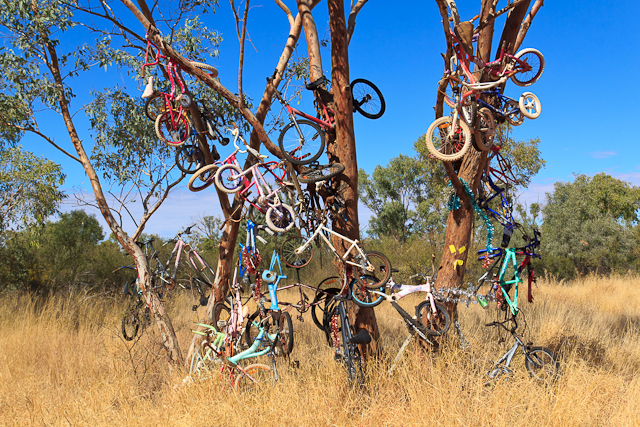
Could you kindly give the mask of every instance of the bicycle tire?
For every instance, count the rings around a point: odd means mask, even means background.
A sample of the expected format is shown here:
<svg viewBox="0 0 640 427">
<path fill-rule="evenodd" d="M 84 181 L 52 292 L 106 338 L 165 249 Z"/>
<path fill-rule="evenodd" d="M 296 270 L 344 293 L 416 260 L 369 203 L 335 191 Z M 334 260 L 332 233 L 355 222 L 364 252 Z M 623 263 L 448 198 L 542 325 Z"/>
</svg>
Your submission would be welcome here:
<svg viewBox="0 0 640 427">
<path fill-rule="evenodd" d="M 362 260 L 362 267 L 356 267 L 355 277 L 358 283 L 370 290 L 376 290 L 385 286 L 391 276 L 391 267 L 390 262 L 384 254 L 376 251 L 363 251 L 367 260 Z M 380 275 L 375 273 L 383 273 Z M 367 266 L 364 265 L 366 261 Z"/>
<path fill-rule="evenodd" d="M 544 71 L 545 65 L 544 57 L 541 52 L 536 49 L 530 48 L 526 48 L 513 55 L 517 58 L 526 62 L 533 67 L 531 70 L 525 73 L 523 72 L 519 72 L 511 76 L 511 80 L 517 85 L 522 87 L 529 86 L 538 81 Z M 526 58 L 522 58 L 526 56 Z"/>
<path fill-rule="evenodd" d="M 211 72 L 211 77 L 215 79 L 218 75 L 218 70 L 214 67 L 207 64 L 197 62 L 193 61 L 190 61 L 191 65 L 192 65 L 197 68 L 209 71 Z"/>
<path fill-rule="evenodd" d="M 280 233 L 284 233 L 290 230 L 295 224 L 295 214 L 292 207 L 282 202 L 279 206 L 273 207 L 269 207 L 265 215 L 266 222 L 269 228 L 275 232 Z"/>
<path fill-rule="evenodd" d="M 320 181 L 325 181 L 330 179 L 338 175 L 344 171 L 345 167 L 342 163 L 334 163 L 333 164 L 320 166 L 306 169 L 298 175 L 298 179 L 300 183 L 314 183 Z"/>
<path fill-rule="evenodd" d="M 380 90 L 371 82 L 365 79 L 359 78 L 352 81 L 350 85 L 352 94 L 352 98 L 354 110 L 358 112 L 368 119 L 378 119 L 384 114 L 386 106 L 384 98 Z"/>
<path fill-rule="evenodd" d="M 466 103 L 461 105 L 459 111 L 459 117 L 462 117 L 465 123 L 469 128 L 473 127 L 476 119 L 478 108 L 476 100 L 471 97 L 466 99 Z"/>
<path fill-rule="evenodd" d="M 210 164 L 200 168 L 195 172 L 193 174 L 189 180 L 188 185 L 189 190 L 196 192 L 201 191 L 207 188 L 215 182 L 215 176 L 217 172 L 218 165 L 214 164 Z"/>
<path fill-rule="evenodd" d="M 471 133 L 469 128 L 463 120 L 458 119 L 458 128 L 454 131 L 452 136 L 449 136 L 449 129 L 452 125 L 452 120 L 451 116 L 445 116 L 435 120 L 429 127 L 425 137 L 427 149 L 433 157 L 440 160 L 450 162 L 461 159 L 466 153 L 471 145 Z M 439 132 L 436 136 L 435 132 L 437 128 Z M 439 139 L 434 141 L 434 137 Z"/>
<path fill-rule="evenodd" d="M 383 296 L 374 294 L 368 291 L 368 288 L 357 281 L 352 281 L 351 286 L 351 294 L 353 302 L 360 307 L 371 308 L 378 306 L 384 300 Z M 369 279 L 374 282 L 376 279 L 371 277 L 365 276 L 363 279 L 365 280 Z M 384 286 L 376 289 L 377 291 L 384 292 Z"/>
<path fill-rule="evenodd" d="M 282 130 L 279 136 L 279 147 L 285 159 L 293 164 L 304 165 L 314 162 L 323 154 L 325 146 L 325 137 L 324 133 L 316 123 L 308 120 L 296 120 L 298 121 L 288 123 Z M 301 134 L 297 132 L 300 129 Z M 298 126 L 296 129 L 296 122 Z"/>
<path fill-rule="evenodd" d="M 300 235 L 288 237 L 282 244 L 280 252 L 281 258 L 289 268 L 302 268 L 309 264 L 313 256 L 313 250 L 310 243 L 303 252 L 296 254 L 295 250 L 305 244 L 307 240 Z"/>
<path fill-rule="evenodd" d="M 190 135 L 190 122 L 184 112 L 178 114 L 178 110 L 173 110 L 178 117 L 176 119 L 176 125 L 172 124 L 171 111 L 166 111 L 157 117 L 155 123 L 155 130 L 159 139 L 168 145 L 177 147 L 185 143 L 188 139 Z"/>
<path fill-rule="evenodd" d="M 183 144 L 176 150 L 175 159 L 175 163 L 179 170 L 186 174 L 193 174 L 204 165 L 204 157 L 199 148 L 194 144 Z"/>
<path fill-rule="evenodd" d="M 239 371 L 233 383 L 234 391 L 244 396 L 248 393 L 252 393 L 260 387 L 262 383 L 266 382 L 271 375 L 271 369 L 269 366 L 262 364 L 252 364 L 243 369 L 245 372 Z M 255 382 L 246 376 L 248 375 L 257 381 Z"/>
<path fill-rule="evenodd" d="M 327 288 L 322 292 L 317 294 L 312 304 L 311 309 L 311 315 L 315 325 L 320 329 L 324 331 L 324 326 L 323 321 L 325 314 L 326 309 L 329 303 L 333 298 L 335 296 L 339 294 L 341 289 L 339 288 Z M 323 314 L 319 316 L 318 312 L 316 312 L 316 309 Z"/>
<path fill-rule="evenodd" d="M 520 96 L 519 101 L 519 106 L 520 110 L 524 116 L 530 119 L 535 119 L 539 117 L 541 113 L 541 104 L 539 99 L 536 95 L 531 92 L 525 92 Z"/>
<path fill-rule="evenodd" d="M 213 326 L 218 330 L 224 331 L 228 325 L 228 323 L 231 313 L 230 309 L 224 302 L 220 301 L 220 302 L 215 303 L 212 311 L 213 321 Z M 224 326 L 219 325 L 219 322 L 224 322 Z"/>
<path fill-rule="evenodd" d="M 524 121 L 525 117 L 520 109 L 518 101 L 513 100 L 506 102 L 505 110 L 506 112 L 505 117 L 508 123 L 514 126 L 520 126 Z M 506 110 L 510 107 L 511 111 Z"/>
<path fill-rule="evenodd" d="M 139 316 L 137 308 L 129 308 L 125 314 L 122 319 L 121 328 L 124 340 L 131 341 L 137 336 L 141 322 Z"/>
<path fill-rule="evenodd" d="M 525 359 L 525 365 L 531 377 L 537 381 L 553 383 L 557 377 L 559 368 L 556 356 L 552 351 L 544 347 L 532 347 L 526 350 L 529 357 Z M 533 363 L 528 359 L 530 358 L 533 362 Z"/>
<path fill-rule="evenodd" d="M 291 353 L 294 345 L 293 324 L 290 314 L 285 311 L 280 311 L 280 342 L 276 343 L 275 353 L 277 356 L 288 355 Z M 260 310 L 256 310 L 248 319 L 244 334 L 244 340 L 246 345 L 251 346 L 254 342 L 258 334 L 258 329 L 253 324 L 254 321 L 259 318 Z M 276 329 L 274 320 L 271 313 L 266 319 L 261 322 L 263 327 L 270 333 L 274 333 Z M 281 348 L 282 352 L 278 349 Z"/>
<path fill-rule="evenodd" d="M 152 122 L 156 121 L 157 117 L 166 111 L 165 97 L 159 92 L 156 92 L 145 101 L 145 107 L 144 105 L 145 114 Z M 173 104 L 170 101 L 171 108 L 174 108 Z"/>
<path fill-rule="evenodd" d="M 347 367 L 349 379 L 350 387 L 356 385 L 360 388 L 362 388 L 364 384 L 364 373 L 362 367 L 362 359 L 357 345 L 347 345 L 350 350 L 350 360 L 351 366 Z"/>
<path fill-rule="evenodd" d="M 484 107 L 479 109 L 476 118 L 474 130 L 474 141 L 476 148 L 480 151 L 486 151 L 490 149 L 493 144 L 493 140 L 495 132 L 495 120 L 493 114 L 489 108 Z"/>
<path fill-rule="evenodd" d="M 243 172 L 240 167 L 233 164 L 223 164 L 216 172 L 214 180 L 217 188 L 222 192 L 230 194 L 238 192 L 243 187 L 244 177 L 238 176 Z"/>
<path fill-rule="evenodd" d="M 323 308 L 318 308 L 318 310 L 324 311 L 329 300 L 339 292 L 340 288 L 333 287 L 336 285 L 340 286 L 340 278 L 337 276 L 331 276 L 322 280 L 316 288 L 316 292 L 311 307 L 311 315 L 315 325 L 322 330 L 324 328 L 320 319 L 315 310 L 318 305 L 324 304 Z"/>
<path fill-rule="evenodd" d="M 416 308 L 416 315 L 417 319 L 425 328 L 428 335 L 435 336 L 441 336 L 446 333 L 450 325 L 450 317 L 447 311 L 439 302 L 435 301 L 436 314 L 434 315 L 431 311 L 431 305 L 428 299 L 421 302 Z"/>
</svg>

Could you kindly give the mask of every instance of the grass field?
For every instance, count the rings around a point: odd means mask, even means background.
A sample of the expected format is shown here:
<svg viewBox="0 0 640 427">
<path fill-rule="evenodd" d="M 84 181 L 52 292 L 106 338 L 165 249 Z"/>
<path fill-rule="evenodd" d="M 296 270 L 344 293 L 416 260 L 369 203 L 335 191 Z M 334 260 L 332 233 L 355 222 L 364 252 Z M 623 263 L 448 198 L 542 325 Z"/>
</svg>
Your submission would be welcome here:
<svg viewBox="0 0 640 427">
<path fill-rule="evenodd" d="M 153 326 L 138 341 L 126 342 L 120 338 L 119 326 L 125 300 L 77 295 L 35 303 L 27 297 L 5 296 L 0 301 L 0 425 L 145 426 L 246 426 L 268 425 L 317 426 L 438 425 L 446 426 L 595 425 L 640 426 L 640 278 L 591 278 L 569 283 L 551 283 L 540 280 L 534 304 L 522 304 L 521 325 L 526 321 L 525 341 L 550 348 L 559 356 L 561 373 L 554 386 L 541 385 L 529 378 L 524 370 L 508 380 L 486 386 L 486 370 L 510 345 L 510 341 L 499 343 L 500 333 L 482 325 L 496 319 L 496 308 L 482 310 L 478 305 L 460 306 L 460 323 L 470 346 L 462 351 L 454 330 L 438 355 L 426 355 L 415 345 L 410 345 L 393 376 L 385 372 L 407 334 L 392 308 L 385 304 L 376 309 L 382 337 L 383 357 L 367 365 L 367 386 L 363 391 L 349 389 L 344 369 L 333 361 L 333 353 L 307 313 L 302 323 L 294 317 L 295 345 L 291 360 L 300 362 L 296 368 L 280 363 L 281 380 L 276 384 L 268 384 L 243 403 L 223 379 L 185 381 L 185 372 L 170 369 Z M 194 318 L 189 297 L 179 296 L 167 302 L 185 354 L 190 342 Z"/>
</svg>

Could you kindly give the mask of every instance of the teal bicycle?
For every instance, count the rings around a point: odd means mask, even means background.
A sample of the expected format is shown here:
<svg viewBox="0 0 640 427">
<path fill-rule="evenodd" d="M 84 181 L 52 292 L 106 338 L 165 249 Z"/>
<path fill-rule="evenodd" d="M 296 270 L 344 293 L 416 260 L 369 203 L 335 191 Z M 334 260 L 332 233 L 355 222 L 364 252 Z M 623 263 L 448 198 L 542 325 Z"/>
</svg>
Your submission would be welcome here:
<svg viewBox="0 0 640 427">
<path fill-rule="evenodd" d="M 234 348 L 227 334 L 220 332 L 213 326 L 201 323 L 197 323 L 204 331 L 192 331 L 203 337 L 199 348 L 194 351 L 190 366 L 190 374 L 209 378 L 217 367 L 222 375 L 228 369 L 233 390 L 244 392 L 257 387 L 273 375 L 274 381 L 278 380 L 277 370 L 274 351 L 275 343 L 270 334 L 257 323 L 253 325 L 260 330 L 250 347 L 232 356 Z M 268 355 L 271 361 L 271 367 L 264 364 L 253 364 L 243 367 L 238 363 L 244 360 L 258 357 Z M 217 325 L 222 328 L 227 325 Z"/>
<path fill-rule="evenodd" d="M 290 355 L 294 344 L 292 319 L 289 313 L 280 309 L 278 302 L 277 292 L 280 281 L 287 278 L 283 273 L 279 255 L 277 251 L 273 251 L 272 257 L 269 269 L 262 272 L 261 277 L 262 281 L 267 282 L 271 304 L 270 309 L 266 310 L 264 304 L 266 300 L 265 296 L 260 292 L 261 285 L 261 280 L 256 280 L 256 283 L 251 285 L 255 299 L 258 305 L 258 309 L 249 317 L 246 329 L 244 334 L 246 344 L 249 345 L 255 341 L 257 329 L 254 327 L 259 316 L 259 324 L 268 331 L 274 328 L 276 332 L 275 337 L 278 345 L 276 349 L 276 355 Z M 277 266 L 279 273 L 275 270 Z"/>
<path fill-rule="evenodd" d="M 525 267 L 527 268 L 528 278 L 528 302 L 533 302 L 533 298 L 531 292 L 532 284 L 535 284 L 536 280 L 533 267 L 531 263 L 531 258 L 541 258 L 541 256 L 534 251 L 539 247 L 540 243 L 539 239 L 540 233 L 534 229 L 534 237 L 530 238 L 525 235 L 524 239 L 529 242 L 526 246 L 518 248 L 492 248 L 490 252 L 485 249 L 478 251 L 478 254 L 483 254 L 477 259 L 484 260 L 492 258 L 498 258 L 494 264 L 479 280 L 479 284 L 476 289 L 476 292 L 490 274 L 494 267 L 502 262 L 499 275 L 492 280 L 493 285 L 492 290 L 496 292 L 496 298 L 499 308 L 506 309 L 507 306 L 514 317 L 519 313 L 518 302 L 518 294 L 519 286 L 523 281 L 520 276 Z M 513 271 L 513 276 L 511 280 L 506 280 L 507 271 Z M 517 256 L 524 256 L 525 258 L 518 265 Z M 513 301 L 510 297 L 509 292 L 514 287 L 514 294 Z M 486 306 L 481 300 L 478 301 L 481 305 Z"/>
</svg>

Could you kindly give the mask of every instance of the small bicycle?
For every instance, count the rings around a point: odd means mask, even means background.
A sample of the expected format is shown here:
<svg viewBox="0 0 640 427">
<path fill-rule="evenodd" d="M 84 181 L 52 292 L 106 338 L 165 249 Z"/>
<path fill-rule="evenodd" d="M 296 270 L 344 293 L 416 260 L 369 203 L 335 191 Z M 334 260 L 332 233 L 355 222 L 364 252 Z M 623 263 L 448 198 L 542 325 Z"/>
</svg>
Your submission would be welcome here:
<svg viewBox="0 0 640 427">
<path fill-rule="evenodd" d="M 313 82 L 306 85 L 306 89 L 314 91 L 316 107 L 318 111 L 318 117 L 324 117 L 324 120 L 312 116 L 291 107 L 272 83 L 276 73 L 271 77 L 267 77 L 267 82 L 273 87 L 275 96 L 286 109 L 290 121 L 282 130 L 279 136 L 279 145 L 284 158 L 294 164 L 303 165 L 316 161 L 324 152 L 325 144 L 325 137 L 323 130 L 328 131 L 335 127 L 334 112 L 328 108 L 324 99 L 329 92 L 324 88 L 331 82 L 324 76 Z M 374 119 L 381 117 L 385 109 L 384 99 L 379 89 L 372 83 L 364 79 L 355 79 L 351 84 L 354 111 L 358 111 L 367 118 Z M 304 117 L 300 121 L 296 116 Z"/>
<path fill-rule="evenodd" d="M 506 375 L 510 376 L 514 374 L 514 369 L 522 367 L 523 362 L 531 378 L 540 382 L 553 383 L 557 378 L 559 367 L 555 354 L 547 348 L 525 344 L 516 333 L 517 325 L 515 317 L 511 317 L 502 322 L 492 322 L 484 325 L 488 327 L 501 327 L 512 335 L 515 341 L 512 347 L 504 354 L 500 358 L 497 362 L 493 362 L 493 368 L 487 374 L 491 380 L 497 380 Z M 518 350 L 520 350 L 525 359 L 518 360 Z M 513 327 L 508 328 L 504 325 L 508 322 L 513 322 Z M 512 363 L 516 366 L 512 368 Z"/>
</svg>

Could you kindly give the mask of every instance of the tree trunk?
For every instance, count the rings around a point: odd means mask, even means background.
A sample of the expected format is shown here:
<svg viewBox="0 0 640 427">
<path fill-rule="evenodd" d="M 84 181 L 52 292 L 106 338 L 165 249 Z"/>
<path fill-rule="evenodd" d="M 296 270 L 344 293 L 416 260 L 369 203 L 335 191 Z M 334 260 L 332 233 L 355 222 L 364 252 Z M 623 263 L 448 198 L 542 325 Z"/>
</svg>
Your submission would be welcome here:
<svg viewBox="0 0 640 427">
<path fill-rule="evenodd" d="M 343 196 L 346 203 L 346 211 L 347 221 L 333 220 L 333 229 L 351 239 L 360 239 L 358 213 L 358 171 L 353 120 L 353 103 L 349 77 L 348 41 L 347 28 L 343 0 L 328 0 L 329 17 L 331 37 L 332 81 L 332 91 L 335 115 L 335 143 L 329 145 L 329 152 L 333 160 L 343 164 L 345 168 L 340 180 L 348 185 L 344 192 Z M 372 350 L 376 352 L 379 333 L 375 313 L 372 308 L 362 308 L 350 302 L 349 307 L 349 315 L 353 322 L 355 331 L 366 328 L 370 333 L 373 339 L 371 346 Z M 340 254 L 344 254 L 348 248 L 343 241 L 334 240 L 334 245 Z"/>
</svg>

